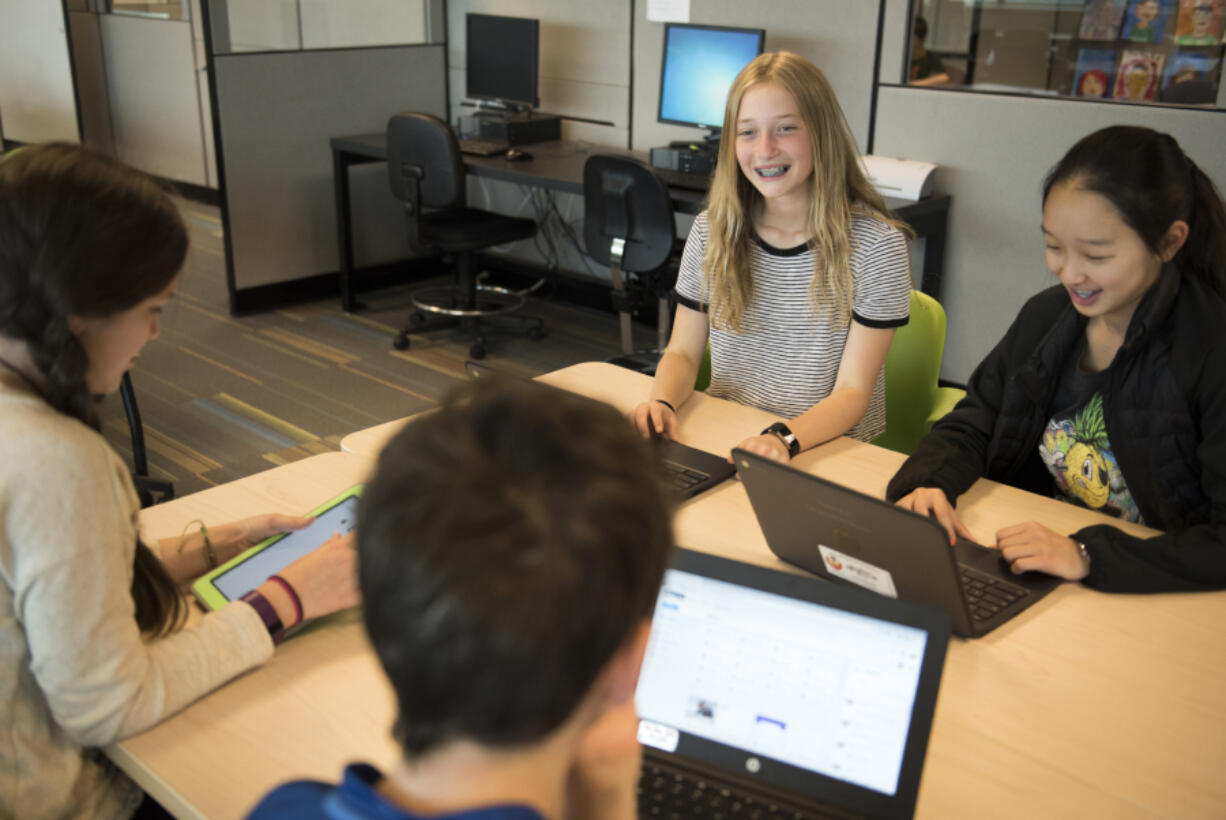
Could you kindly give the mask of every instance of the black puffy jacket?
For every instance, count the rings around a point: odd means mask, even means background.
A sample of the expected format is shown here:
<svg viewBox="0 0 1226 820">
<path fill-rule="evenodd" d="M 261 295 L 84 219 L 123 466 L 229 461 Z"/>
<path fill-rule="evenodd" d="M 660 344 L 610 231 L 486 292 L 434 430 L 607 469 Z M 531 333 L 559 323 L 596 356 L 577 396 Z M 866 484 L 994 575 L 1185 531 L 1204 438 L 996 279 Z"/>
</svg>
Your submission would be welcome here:
<svg viewBox="0 0 1226 820">
<path fill-rule="evenodd" d="M 1107 431 L 1120 469 L 1146 524 L 1166 532 L 1144 540 L 1109 525 L 1094 525 L 1069 535 L 1085 544 L 1091 556 L 1091 573 L 1083 582 L 1095 588 L 1127 592 L 1226 588 L 1226 303 L 1198 280 L 1166 269 L 1138 306 L 1102 389 Z M 939 487 L 953 501 L 981 476 L 1049 496 L 1055 486 L 1036 449 L 1051 414 L 1050 404 L 1066 359 L 1076 350 L 1087 321 L 1073 307 L 1063 287 L 1055 285 L 1030 299 L 1000 342 L 972 374 L 966 398 L 937 423 L 889 483 L 886 496 L 893 502 L 918 487 Z"/>
</svg>

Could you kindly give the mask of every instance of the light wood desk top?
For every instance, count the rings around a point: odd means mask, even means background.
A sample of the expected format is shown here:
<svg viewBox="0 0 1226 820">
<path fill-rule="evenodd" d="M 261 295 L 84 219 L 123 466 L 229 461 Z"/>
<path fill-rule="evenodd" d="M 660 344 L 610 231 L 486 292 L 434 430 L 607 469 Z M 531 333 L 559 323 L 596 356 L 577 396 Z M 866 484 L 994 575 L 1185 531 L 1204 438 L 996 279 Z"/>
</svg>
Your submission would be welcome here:
<svg viewBox="0 0 1226 820">
<path fill-rule="evenodd" d="M 1226 629 L 1226 593 L 1109 596 L 1069 583 L 987 637 L 972 642 L 955 638 L 950 647 L 917 808 L 919 817 L 1221 817 L 1226 805 Z M 183 816 L 237 817 L 271 786 L 295 776 L 336 780 L 344 763 L 361 758 L 385 766 L 397 757 L 388 731 L 394 715 L 390 695 L 354 616 L 343 616 L 286 642 L 271 663 L 227 686 L 153 730 L 109 751 L 148 789 Z M 341 445 L 355 455 L 327 454 L 163 505 L 143 514 L 149 536 L 177 533 L 189 519 L 225 520 L 274 508 L 299 513 L 360 479 L 378 450 L 404 422 L 394 422 L 347 436 Z M 675 523 L 679 544 L 787 570 L 768 552 L 741 485 L 730 482 L 681 506 Z M 1063 531 L 1110 519 L 1063 503 L 982 480 L 959 504 L 963 519 L 986 542 L 997 527 L 1033 517 Z M 902 456 L 857 442 L 841 439 L 798 456 L 795 466 L 880 496 Z M 723 452 L 770 421 L 763 412 L 698 394 L 681 409 L 681 430 L 688 444 Z M 542 376 L 540 380 L 603 399 L 626 411 L 648 394 L 649 378 L 611 365 L 583 364 Z"/>
</svg>

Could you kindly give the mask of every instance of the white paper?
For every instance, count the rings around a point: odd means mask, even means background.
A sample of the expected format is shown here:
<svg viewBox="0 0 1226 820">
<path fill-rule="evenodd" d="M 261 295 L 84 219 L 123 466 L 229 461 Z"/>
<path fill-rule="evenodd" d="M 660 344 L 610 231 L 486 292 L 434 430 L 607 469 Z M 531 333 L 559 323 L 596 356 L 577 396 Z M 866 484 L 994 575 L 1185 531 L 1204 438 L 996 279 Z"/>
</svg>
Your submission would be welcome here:
<svg viewBox="0 0 1226 820">
<path fill-rule="evenodd" d="M 654 22 L 667 22 L 686 23 L 690 22 L 690 0 L 647 0 L 647 20 Z"/>
</svg>

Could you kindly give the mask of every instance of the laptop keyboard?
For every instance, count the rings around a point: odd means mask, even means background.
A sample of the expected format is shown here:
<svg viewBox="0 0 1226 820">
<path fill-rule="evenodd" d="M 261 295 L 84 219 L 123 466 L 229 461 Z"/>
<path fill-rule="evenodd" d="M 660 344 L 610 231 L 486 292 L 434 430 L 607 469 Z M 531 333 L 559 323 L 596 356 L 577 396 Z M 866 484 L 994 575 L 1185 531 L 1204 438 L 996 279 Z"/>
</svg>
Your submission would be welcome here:
<svg viewBox="0 0 1226 820">
<path fill-rule="evenodd" d="M 645 762 L 641 771 L 638 789 L 638 817 L 643 818 L 665 818 L 669 820 L 689 820 L 696 817 L 705 820 L 725 820 L 730 817 L 739 820 L 762 820 L 767 817 L 781 820 L 816 820 L 820 815 L 783 806 L 703 779 L 678 770 L 651 762 Z"/>
<path fill-rule="evenodd" d="M 505 153 L 511 147 L 506 143 L 466 138 L 459 141 L 461 153 L 471 155 L 487 157 Z"/>
<path fill-rule="evenodd" d="M 696 485 L 708 479 L 709 475 L 669 460 L 661 460 L 660 463 L 665 483 L 680 492 L 684 492 Z"/>
<path fill-rule="evenodd" d="M 974 570 L 964 565 L 960 565 L 962 585 L 967 599 L 968 608 L 973 619 L 977 621 L 987 621 L 1017 602 L 1030 593 L 1025 588 Z"/>
</svg>

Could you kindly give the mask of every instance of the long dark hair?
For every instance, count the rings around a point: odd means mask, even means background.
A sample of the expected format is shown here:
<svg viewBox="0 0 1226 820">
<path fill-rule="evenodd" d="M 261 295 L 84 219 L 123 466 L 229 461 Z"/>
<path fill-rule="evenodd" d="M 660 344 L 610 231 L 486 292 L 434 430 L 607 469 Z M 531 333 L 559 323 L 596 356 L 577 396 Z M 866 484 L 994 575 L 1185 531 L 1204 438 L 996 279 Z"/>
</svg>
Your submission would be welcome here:
<svg viewBox="0 0 1226 820">
<path fill-rule="evenodd" d="M 1161 253 L 1161 242 L 1173 222 L 1183 220 L 1189 225 L 1189 234 L 1182 248 L 1170 261 L 1176 271 L 1199 278 L 1226 300 L 1226 204 L 1211 180 L 1168 134 L 1136 126 L 1111 126 L 1088 135 L 1075 144 L 1048 175 L 1043 186 L 1043 202 L 1056 184 L 1068 182 L 1107 198 L 1125 223 L 1140 236 L 1152 253 Z"/>
<path fill-rule="evenodd" d="M 74 145 L 56 143 L 22 148 L 0 161 L 0 334 L 24 342 L 42 377 L 44 397 L 51 406 L 98 431 L 100 425 L 86 379 L 89 363 L 85 350 L 69 329 L 68 316 L 103 317 L 125 310 L 165 290 L 182 267 L 187 251 L 187 232 L 176 207 L 155 180 L 116 161 Z M 186 615 L 182 600 L 160 561 L 138 539 L 132 587 L 137 623 L 144 632 L 163 635 L 179 627 Z"/>
</svg>

